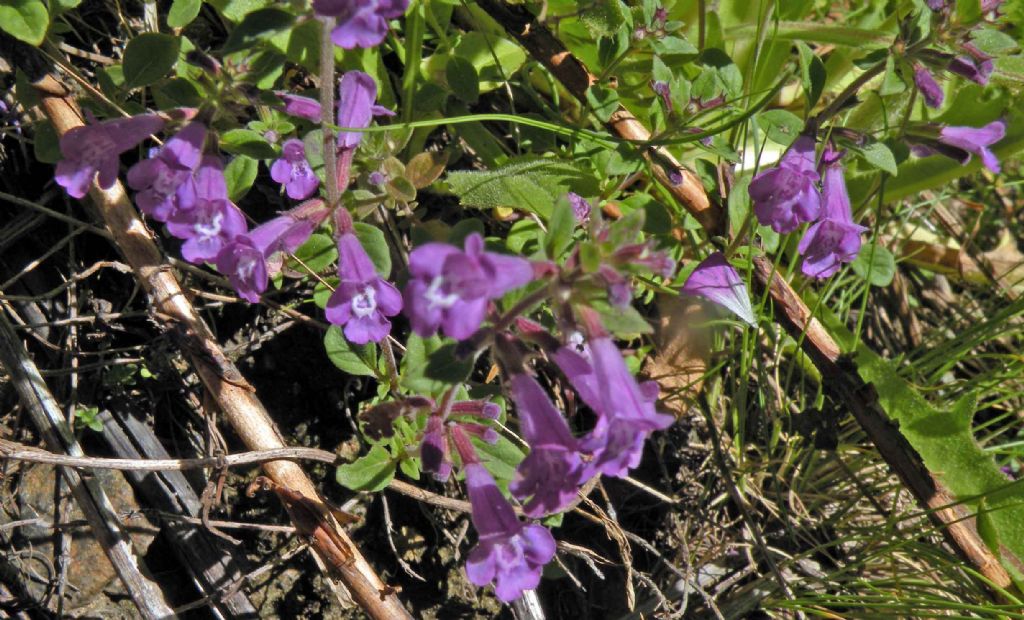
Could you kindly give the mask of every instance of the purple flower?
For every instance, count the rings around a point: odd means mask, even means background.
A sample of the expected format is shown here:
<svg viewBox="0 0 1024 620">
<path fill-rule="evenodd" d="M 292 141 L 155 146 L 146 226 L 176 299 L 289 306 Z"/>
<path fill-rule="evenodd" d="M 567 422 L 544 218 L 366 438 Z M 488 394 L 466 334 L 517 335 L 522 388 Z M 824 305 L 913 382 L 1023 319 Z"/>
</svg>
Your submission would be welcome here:
<svg viewBox="0 0 1024 620">
<path fill-rule="evenodd" d="M 185 241 L 182 247 L 182 256 L 190 262 L 199 263 L 215 260 L 223 248 L 238 236 L 247 232 L 247 225 L 244 215 L 227 197 L 227 190 L 220 159 L 214 155 L 203 158 L 195 177 L 196 201 L 192 209 L 176 211 L 167 222 L 168 232 Z"/>
<path fill-rule="evenodd" d="M 97 173 L 99 187 L 109 189 L 116 181 L 119 169 L 119 155 L 137 145 L 148 136 L 161 130 L 165 122 L 157 116 L 148 114 L 121 119 L 103 121 L 73 128 L 61 137 L 59 145 L 63 159 L 56 164 L 55 181 L 66 190 L 69 195 L 75 198 L 83 198 Z"/>
<path fill-rule="evenodd" d="M 568 192 L 567 197 L 570 205 L 573 211 L 576 221 L 581 223 L 589 220 L 592 208 L 589 202 L 581 196 L 573 192 Z"/>
<path fill-rule="evenodd" d="M 948 0 L 925 0 L 926 5 L 933 11 L 937 12 L 943 10 L 946 6 Z"/>
<path fill-rule="evenodd" d="M 591 340 L 582 353 L 569 346 L 563 347 L 554 354 L 554 359 L 584 402 L 599 416 L 594 429 L 580 441 L 580 449 L 592 455 L 592 460 L 587 463 L 583 480 L 599 473 L 614 477 L 623 477 L 641 461 L 644 441 L 651 432 L 667 428 L 675 420 L 670 416 L 658 413 L 655 408 L 659 388 L 655 382 L 638 383 L 628 369 L 618 349 L 609 337 L 598 337 Z"/>
<path fill-rule="evenodd" d="M 768 225 L 777 233 L 787 233 L 796 229 L 801 223 L 817 219 L 820 209 L 820 195 L 817 188 L 819 176 L 816 170 L 814 153 L 815 141 L 812 136 L 800 135 L 776 167 L 761 172 L 752 179 L 748 189 L 758 221 L 763 225 Z"/>
<path fill-rule="evenodd" d="M 556 544 L 549 530 L 537 524 L 524 524 L 516 516 L 512 507 L 504 497 L 491 476 L 482 464 L 470 461 L 464 464 L 467 491 L 471 505 L 471 517 L 479 538 L 478 544 L 469 553 L 466 564 L 467 576 L 473 584 L 482 587 L 493 582 L 498 598 L 504 602 L 514 601 L 526 590 L 534 589 L 539 583 L 543 566 L 555 556 Z"/>
<path fill-rule="evenodd" d="M 331 31 L 331 39 L 337 45 L 346 49 L 375 47 L 382 42 L 388 32 L 388 20 L 399 17 L 404 13 L 407 6 L 407 0 L 313 0 L 313 8 L 318 15 L 337 17 L 336 27 Z"/>
<path fill-rule="evenodd" d="M 286 141 L 282 146 L 282 157 L 274 162 L 270 169 L 272 179 L 277 182 L 283 184 L 289 197 L 298 200 L 306 199 L 319 187 L 319 180 L 311 168 L 306 158 L 304 143 L 300 140 L 292 138 Z"/>
<path fill-rule="evenodd" d="M 914 83 L 923 96 L 925 104 L 933 108 L 937 108 L 942 105 L 944 98 L 944 92 L 929 70 L 919 63 L 914 66 Z"/>
<path fill-rule="evenodd" d="M 270 273 L 267 262 L 268 258 L 278 252 L 291 253 L 307 240 L 318 225 L 321 218 L 304 213 L 299 213 L 299 209 L 309 208 L 303 205 L 288 213 L 283 214 L 261 225 L 247 233 L 239 235 L 222 249 L 216 257 L 217 269 L 227 277 L 240 297 L 252 303 L 257 303 L 262 293 L 266 290 Z"/>
<path fill-rule="evenodd" d="M 528 374 L 516 374 L 509 382 L 512 397 L 517 406 L 521 430 L 530 448 L 529 454 L 517 467 L 514 479 L 509 483 L 509 490 L 517 499 L 525 500 L 524 513 L 532 518 L 559 512 L 572 502 L 583 482 L 584 467 L 580 458 L 578 442 L 571 435 L 568 425 L 539 384 Z"/>
<path fill-rule="evenodd" d="M 199 198 L 192 209 L 185 211 L 178 211 L 167 222 L 168 229 L 172 235 L 185 240 L 182 246 L 182 256 L 191 263 L 201 263 L 215 260 L 222 249 L 239 235 L 245 233 L 247 228 L 245 218 L 236 206 L 226 199 L 213 199 Z"/>
<path fill-rule="evenodd" d="M 402 308 L 402 296 L 394 285 L 378 276 L 373 264 L 355 235 L 350 232 L 339 235 L 338 242 L 340 283 L 327 302 L 326 317 L 331 323 L 344 326 L 344 334 L 349 341 L 361 345 L 371 341 L 378 342 L 390 334 L 391 322 L 386 318 L 398 314 Z"/>
<path fill-rule="evenodd" d="M 946 126 L 940 130 L 938 139 L 940 143 L 953 147 L 962 151 L 961 164 L 967 164 L 970 160 L 972 154 L 979 156 L 986 167 L 994 173 L 1000 172 L 1000 164 L 998 159 L 988 147 L 1004 138 L 1006 130 L 1006 121 L 999 119 L 979 128 L 954 126 Z"/>
<path fill-rule="evenodd" d="M 994 68 L 992 59 L 976 60 L 970 56 L 962 55 L 951 60 L 947 68 L 951 72 L 966 78 L 980 85 L 987 85 L 991 74 Z"/>
<path fill-rule="evenodd" d="M 371 76 L 360 71 L 349 71 L 343 75 L 339 85 L 338 114 L 338 126 L 355 129 L 369 127 L 373 117 L 382 115 L 393 116 L 393 112 L 375 103 L 377 92 L 376 83 Z M 362 132 L 340 131 L 337 137 L 337 149 L 353 149 L 361 142 Z"/>
<path fill-rule="evenodd" d="M 284 92 L 277 92 L 278 97 L 285 103 L 283 110 L 286 114 L 316 122 L 321 120 L 322 109 L 320 104 L 317 100 Z"/>
<path fill-rule="evenodd" d="M 823 158 L 825 169 L 823 181 L 823 218 L 808 228 L 798 246 L 798 252 L 805 257 L 800 270 L 807 276 L 817 278 L 826 278 L 837 272 L 842 264 L 852 262 L 857 256 L 861 246 L 861 234 L 868 229 L 853 222 L 850 202 L 844 178 L 843 168 L 839 161 L 841 154 L 826 148 Z"/>
<path fill-rule="evenodd" d="M 411 278 L 404 292 L 406 312 L 416 333 L 426 338 L 442 327 L 447 336 L 460 340 L 471 336 L 483 322 L 490 300 L 499 298 L 510 290 L 523 286 L 533 280 L 533 266 L 526 259 L 484 251 L 484 238 L 475 232 L 466 238 L 463 252 L 451 245 L 436 243 L 427 243 L 413 250 L 409 258 Z"/>
<path fill-rule="evenodd" d="M 734 268 L 729 264 L 722 252 L 715 252 L 702 261 L 689 276 L 681 291 L 684 294 L 699 296 L 727 308 L 748 324 L 756 326 L 756 322 L 745 285 Z"/>
<path fill-rule="evenodd" d="M 207 128 L 201 122 L 191 122 L 164 144 L 155 155 L 132 166 L 127 173 L 127 182 L 130 187 L 138 191 L 135 200 L 140 210 L 157 221 L 166 222 L 177 210 L 189 210 L 195 205 L 196 191 L 193 175 L 200 163 Z"/>
</svg>

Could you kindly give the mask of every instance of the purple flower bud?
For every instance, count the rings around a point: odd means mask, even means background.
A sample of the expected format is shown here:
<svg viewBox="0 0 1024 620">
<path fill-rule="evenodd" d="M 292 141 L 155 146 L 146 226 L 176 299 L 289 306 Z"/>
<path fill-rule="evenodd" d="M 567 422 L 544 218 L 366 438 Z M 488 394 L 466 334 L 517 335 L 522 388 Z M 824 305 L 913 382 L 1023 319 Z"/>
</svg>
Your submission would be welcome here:
<svg viewBox="0 0 1024 620">
<path fill-rule="evenodd" d="M 450 410 L 451 414 L 464 414 L 477 416 L 492 419 L 498 419 L 501 414 L 501 407 L 495 403 L 483 400 L 471 400 L 469 401 L 459 401 L 452 404 Z"/>
<path fill-rule="evenodd" d="M 311 168 L 306 158 L 304 143 L 300 140 L 292 138 L 286 141 L 282 146 L 282 157 L 274 162 L 270 169 L 272 179 L 277 182 L 283 184 L 289 197 L 293 199 L 300 200 L 307 198 L 314 193 L 319 185 L 319 180 Z"/>
<path fill-rule="evenodd" d="M 517 467 L 515 476 L 508 486 L 513 496 L 522 501 L 527 500 L 524 505 L 524 513 L 534 518 L 559 512 L 569 505 L 575 498 L 578 490 L 583 483 L 585 470 L 579 454 L 579 447 L 566 422 L 536 380 L 526 374 L 517 374 L 509 380 L 511 395 L 516 404 L 522 433 L 530 447 L 530 453 Z"/>
<path fill-rule="evenodd" d="M 823 185 L 823 218 L 808 228 L 798 246 L 798 252 L 804 256 L 801 271 L 807 276 L 817 278 L 826 278 L 837 272 L 842 264 L 852 262 L 858 255 L 861 245 L 861 235 L 868 229 L 853 222 L 850 202 L 846 187 L 842 165 L 838 162 L 841 156 L 827 147 L 822 159 L 825 166 Z"/>
<path fill-rule="evenodd" d="M 491 476 L 481 463 L 470 461 L 464 465 L 467 491 L 472 509 L 471 518 L 480 540 L 469 554 L 466 564 L 467 577 L 473 584 L 482 587 L 493 582 L 498 598 L 504 602 L 514 601 L 526 590 L 534 589 L 539 583 L 543 566 L 555 556 L 556 544 L 549 530 L 539 525 L 522 523 L 515 515 L 513 508 L 504 497 Z"/>
<path fill-rule="evenodd" d="M 344 326 L 344 334 L 349 341 L 361 345 L 371 341 L 378 342 L 389 335 L 392 323 L 386 318 L 398 314 L 402 308 L 402 296 L 394 285 L 378 275 L 371 260 L 355 235 L 349 231 L 338 236 L 339 268 L 340 282 L 328 301 L 325 315 L 331 323 Z"/>
<path fill-rule="evenodd" d="M 962 55 L 951 60 L 947 68 L 951 72 L 966 78 L 980 85 L 987 85 L 994 66 L 991 59 L 978 61 L 968 56 Z"/>
<path fill-rule="evenodd" d="M 796 229 L 801 223 L 817 219 L 820 211 L 820 195 L 817 188 L 819 176 L 816 170 L 814 153 L 815 141 L 812 136 L 803 135 L 798 137 L 776 167 L 761 172 L 752 179 L 748 189 L 758 221 L 763 225 L 768 225 L 777 233 L 787 233 Z"/>
<path fill-rule="evenodd" d="M 580 448 L 593 457 L 587 464 L 583 480 L 599 473 L 614 477 L 623 477 L 640 463 L 645 439 L 653 430 L 663 430 L 675 421 L 671 416 L 658 413 L 655 408 L 658 392 L 657 383 L 649 382 L 640 385 L 629 371 L 617 347 L 609 337 L 598 337 L 591 340 L 582 353 L 569 346 L 563 347 L 554 354 L 554 359 L 585 403 L 597 414 L 598 420 L 593 430 L 580 441 Z"/>
<path fill-rule="evenodd" d="M 387 176 L 383 173 L 379 171 L 375 171 L 369 174 L 368 181 L 371 185 L 377 186 L 381 186 L 385 184 L 388 180 Z"/>
<path fill-rule="evenodd" d="M 420 336 L 428 337 L 442 327 L 447 336 L 460 340 L 470 337 L 483 322 L 490 300 L 499 298 L 510 290 L 523 286 L 533 280 L 533 267 L 527 259 L 484 251 L 484 238 L 475 232 L 466 238 L 464 251 L 446 244 L 428 243 L 413 250 L 409 260 L 410 280 L 404 291 L 406 313 L 409 317 L 414 331 Z"/>
<path fill-rule="evenodd" d="M 972 154 L 979 156 L 986 167 L 994 173 L 1000 172 L 1000 164 L 998 159 L 988 147 L 1004 138 L 1006 130 L 1006 122 L 1001 119 L 978 128 L 955 126 L 946 126 L 940 130 L 938 138 L 939 142 L 961 150 L 965 153 L 960 162 L 964 164 L 969 162 Z"/>
<path fill-rule="evenodd" d="M 661 81 L 654 81 L 652 84 L 652 89 L 661 99 L 669 114 L 673 113 L 674 108 L 671 96 L 670 86 L 667 82 Z"/>
<path fill-rule="evenodd" d="M 393 116 L 393 112 L 376 104 L 377 86 L 372 77 L 360 71 L 350 71 L 345 73 L 340 82 L 338 104 L 338 127 L 356 129 L 368 127 L 374 116 L 388 115 Z M 342 149 L 353 149 L 361 142 L 362 132 L 340 131 L 337 138 L 337 148 Z"/>
<path fill-rule="evenodd" d="M 727 308 L 748 324 L 756 327 L 756 322 L 746 288 L 738 273 L 728 262 L 722 252 L 715 252 L 702 261 L 689 276 L 681 291 L 682 293 L 701 297 Z"/>
<path fill-rule="evenodd" d="M 420 449 L 421 464 L 423 471 L 431 473 L 435 479 L 441 482 L 447 481 L 452 470 L 452 465 L 445 428 L 445 420 L 439 415 L 432 415 L 428 417 Z"/>
<path fill-rule="evenodd" d="M 920 64 L 915 64 L 914 69 L 914 81 L 916 86 L 923 96 L 926 105 L 933 108 L 937 108 L 942 105 L 944 98 L 944 93 L 942 88 L 937 82 L 929 70 Z"/>
<path fill-rule="evenodd" d="M 320 104 L 317 100 L 310 98 L 291 94 L 284 92 L 278 92 L 276 93 L 285 104 L 283 110 L 286 114 L 316 122 L 321 121 L 321 113 L 322 109 Z"/>
<path fill-rule="evenodd" d="M 56 164 L 55 181 L 66 190 L 69 195 L 75 198 L 83 198 L 97 173 L 99 187 L 109 189 L 116 182 L 119 169 L 119 155 L 137 145 L 147 137 L 163 128 L 164 122 L 159 116 L 147 114 L 121 119 L 103 121 L 73 128 L 60 138 L 61 161 Z"/>
<path fill-rule="evenodd" d="M 166 222 L 177 210 L 189 210 L 195 205 L 196 191 L 193 175 L 201 160 L 203 144 L 207 130 L 201 122 L 191 122 L 170 139 L 150 158 L 139 162 L 130 168 L 127 175 L 127 185 L 140 192 L 135 197 L 136 204 L 147 215 L 160 222 Z"/>
<path fill-rule="evenodd" d="M 934 12 L 938 12 L 942 10 L 947 6 L 948 0 L 925 0 L 926 5 Z"/>
<path fill-rule="evenodd" d="M 332 42 L 345 49 L 376 47 L 387 35 L 389 19 L 400 17 L 407 7 L 408 0 L 313 0 L 313 7 L 317 15 L 337 17 L 337 23 L 331 34 Z"/>
<path fill-rule="evenodd" d="M 583 223 L 589 220 L 592 208 L 589 202 L 579 195 L 574 192 L 568 192 L 567 197 L 577 222 Z"/>
</svg>

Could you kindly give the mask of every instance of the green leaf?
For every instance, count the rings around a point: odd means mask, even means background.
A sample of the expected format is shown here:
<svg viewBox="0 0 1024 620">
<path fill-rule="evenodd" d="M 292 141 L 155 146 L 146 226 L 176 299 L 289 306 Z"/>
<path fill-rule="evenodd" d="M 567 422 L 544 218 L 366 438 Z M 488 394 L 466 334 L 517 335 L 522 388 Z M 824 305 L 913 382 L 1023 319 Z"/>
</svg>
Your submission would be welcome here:
<svg viewBox="0 0 1024 620">
<path fill-rule="evenodd" d="M 486 93 L 499 87 L 521 67 L 526 59 L 526 53 L 518 44 L 492 33 L 485 34 L 476 30 L 463 34 L 453 51 L 453 55 L 472 62 L 480 81 L 479 88 L 480 93 Z"/>
<path fill-rule="evenodd" d="M 172 70 L 178 58 L 181 39 L 169 35 L 158 33 L 145 33 L 131 40 L 125 49 L 123 67 L 126 87 L 132 88 L 147 86 L 159 80 Z"/>
<path fill-rule="evenodd" d="M 475 437 L 470 438 L 479 456 L 482 463 L 492 475 L 498 485 L 503 491 L 507 492 L 508 483 L 514 478 L 516 468 L 526 455 L 522 449 L 504 436 L 500 434 L 498 441 L 494 444 L 489 444 Z"/>
<path fill-rule="evenodd" d="M 40 45 L 44 40 L 49 24 L 49 14 L 45 4 L 39 0 L 4 0 L 0 5 L 0 28 L 17 39 L 34 46 Z"/>
<path fill-rule="evenodd" d="M 586 93 L 586 98 L 595 115 L 603 122 L 608 122 L 614 112 L 618 111 L 619 105 L 619 97 L 617 91 L 595 84 L 589 87 Z"/>
<path fill-rule="evenodd" d="M 572 237 L 576 222 L 575 215 L 567 197 L 561 197 L 555 202 L 553 213 L 550 219 L 545 241 L 545 248 L 548 257 L 557 261 L 568 248 L 572 242 Z"/>
<path fill-rule="evenodd" d="M 339 484 L 355 491 L 378 491 L 386 487 L 394 477 L 396 469 L 396 464 L 384 446 L 376 445 L 370 449 L 368 453 L 351 463 L 339 466 L 336 473 L 336 478 Z"/>
<path fill-rule="evenodd" d="M 476 103 L 479 98 L 480 90 L 479 76 L 475 67 L 471 62 L 458 56 L 453 56 L 448 59 L 445 71 L 448 85 L 456 97 L 469 104 Z"/>
<path fill-rule="evenodd" d="M 455 344 L 450 342 L 446 343 L 437 335 L 424 339 L 412 333 L 406 343 L 406 353 L 402 360 L 401 382 L 403 386 L 412 392 L 428 394 L 440 394 L 447 386 L 467 379 L 473 367 L 473 360 L 458 360 L 454 354 Z"/>
<path fill-rule="evenodd" d="M 315 233 L 296 250 L 294 256 L 303 263 L 301 264 L 295 261 L 291 261 L 291 268 L 303 274 L 308 274 L 308 270 L 319 274 L 338 259 L 337 245 L 331 236 L 321 233 Z"/>
<path fill-rule="evenodd" d="M 258 159 L 270 159 L 276 157 L 276 152 L 273 147 L 260 133 L 247 129 L 233 129 L 228 131 L 221 136 L 220 145 L 223 150 L 238 155 L 246 155 Z"/>
<path fill-rule="evenodd" d="M 389 278 L 392 267 L 390 249 L 384 234 L 379 228 L 363 222 L 355 222 L 353 226 L 355 234 L 372 261 L 377 272 L 382 278 Z M 339 267 L 343 269 L 344 265 Z"/>
<path fill-rule="evenodd" d="M 758 115 L 759 121 L 768 138 L 781 145 L 788 146 L 793 142 L 803 129 L 804 121 L 794 114 L 786 110 L 777 109 L 763 112 Z"/>
<path fill-rule="evenodd" d="M 376 377 L 377 357 L 376 345 L 372 344 L 362 345 L 355 345 L 348 342 L 340 328 L 336 326 L 331 326 L 325 335 L 324 344 L 326 352 L 330 360 L 340 369 L 350 375 Z"/>
<path fill-rule="evenodd" d="M 276 8 L 266 8 L 247 14 L 229 36 L 222 51 L 226 54 L 244 50 L 250 50 L 261 42 L 268 40 L 276 34 L 290 28 L 295 20 L 295 16 L 284 10 Z"/>
<path fill-rule="evenodd" d="M 896 265 L 894 256 L 888 249 L 875 243 L 870 243 L 862 246 L 857 258 L 851 264 L 853 271 L 872 285 L 880 287 L 888 286 L 894 278 Z"/>
<path fill-rule="evenodd" d="M 631 305 L 621 306 L 615 306 L 603 301 L 595 301 L 591 304 L 600 316 L 604 327 L 617 337 L 622 338 L 629 338 L 653 332 L 652 325 Z"/>
<path fill-rule="evenodd" d="M 239 155 L 230 161 L 225 168 L 224 172 L 229 198 L 234 202 L 241 200 L 253 185 L 258 171 L 258 161 L 245 155 Z"/>
<path fill-rule="evenodd" d="M 36 123 L 35 127 L 34 154 L 38 162 L 54 164 L 58 162 L 63 158 L 59 146 L 59 137 L 56 131 L 48 120 L 43 120 Z"/>
<path fill-rule="evenodd" d="M 173 0 L 167 15 L 167 25 L 173 28 L 180 28 L 185 26 L 192 22 L 199 14 L 202 4 L 202 0 Z"/>
<path fill-rule="evenodd" d="M 965 25 L 969 25 L 979 20 L 982 15 L 981 0 L 956 0 L 956 11 L 959 21 Z"/>
<path fill-rule="evenodd" d="M 827 79 L 827 73 L 824 64 L 808 45 L 802 41 L 797 41 L 796 45 L 799 53 L 801 82 L 805 92 L 806 102 L 806 107 L 809 111 L 816 104 L 822 93 Z"/>
<path fill-rule="evenodd" d="M 459 196 L 463 205 L 482 208 L 511 207 L 532 212 L 545 219 L 549 219 L 555 199 L 571 190 L 581 195 L 596 195 L 600 193 L 597 181 L 582 164 L 552 159 L 526 159 L 487 171 L 457 171 L 448 173 L 446 180 L 452 192 Z"/>
<path fill-rule="evenodd" d="M 272 0 L 208 0 L 210 4 L 216 8 L 224 17 L 233 22 L 237 22 L 250 13 L 271 4 Z"/>
<path fill-rule="evenodd" d="M 898 176 L 898 170 L 894 155 L 890 149 L 884 144 L 880 142 L 875 142 L 862 147 L 859 151 L 866 163 L 893 176 Z"/>
</svg>

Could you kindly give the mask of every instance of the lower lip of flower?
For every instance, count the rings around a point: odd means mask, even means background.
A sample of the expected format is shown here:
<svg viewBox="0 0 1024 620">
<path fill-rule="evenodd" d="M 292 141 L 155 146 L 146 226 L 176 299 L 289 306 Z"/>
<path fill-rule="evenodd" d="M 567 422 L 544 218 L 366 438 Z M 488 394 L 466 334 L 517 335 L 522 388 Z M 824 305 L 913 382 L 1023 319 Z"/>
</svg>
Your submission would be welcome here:
<svg viewBox="0 0 1024 620">
<path fill-rule="evenodd" d="M 352 313 L 358 318 L 362 318 L 372 315 L 376 310 L 375 291 L 372 286 L 367 286 L 362 292 L 354 297 L 351 302 Z"/>
<path fill-rule="evenodd" d="M 224 217 L 223 213 L 216 212 L 208 222 L 201 221 L 197 222 L 193 227 L 198 236 L 205 238 L 210 238 L 219 235 Z"/>
<path fill-rule="evenodd" d="M 427 300 L 431 309 L 448 309 L 456 304 L 460 297 L 454 293 L 444 294 L 440 291 L 444 283 L 444 278 L 441 276 L 436 276 L 431 282 L 425 294 Z"/>
</svg>

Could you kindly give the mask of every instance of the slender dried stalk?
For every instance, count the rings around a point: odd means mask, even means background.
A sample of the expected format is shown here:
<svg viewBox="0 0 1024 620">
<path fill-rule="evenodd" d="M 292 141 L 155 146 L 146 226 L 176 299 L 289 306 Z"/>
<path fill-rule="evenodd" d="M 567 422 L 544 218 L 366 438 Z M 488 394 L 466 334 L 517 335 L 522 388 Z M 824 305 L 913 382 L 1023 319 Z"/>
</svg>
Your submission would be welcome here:
<svg viewBox="0 0 1024 620">
<path fill-rule="evenodd" d="M 880 408 L 871 386 L 865 385 L 855 371 L 841 363 L 839 346 L 803 301 L 777 272 L 767 256 L 753 258 L 755 282 L 762 291 L 767 291 L 773 301 L 777 320 L 797 340 L 827 380 L 826 384 L 850 409 L 886 461 L 921 503 L 952 546 L 996 585 L 1004 588 L 1012 586 L 1009 575 L 980 537 L 973 519 L 966 518 L 964 507 L 953 506 L 953 496 L 924 466 L 920 457 Z M 595 78 L 546 27 L 536 21 L 523 5 L 508 5 L 500 0 L 477 0 L 477 4 L 539 61 L 580 101 L 586 101 L 585 94 Z M 712 235 L 721 235 L 727 218 L 725 208 L 711 202 L 699 179 L 683 167 L 664 148 L 652 147 L 645 152 L 656 179 Z M 606 123 L 609 129 L 623 138 L 642 142 L 651 139 L 649 130 L 625 108 L 620 107 Z M 681 175 L 682 183 L 673 183 L 670 173 Z"/>
<path fill-rule="evenodd" d="M 247 447 L 252 450 L 272 450 L 286 447 L 272 420 L 252 388 L 234 365 L 227 359 L 207 326 L 193 308 L 176 277 L 159 250 L 151 233 L 139 217 L 120 182 L 105 191 L 94 182 L 89 193 L 99 214 L 140 283 L 149 295 L 152 308 L 183 336 L 183 349 L 209 393 L 215 397 L 226 418 Z M 331 557 L 332 549 L 320 547 L 315 540 L 312 546 L 324 564 L 339 576 L 360 606 L 374 619 L 409 618 L 408 614 L 391 589 L 386 587 L 340 526 L 328 515 L 322 527 L 330 530 L 351 555 L 342 562 Z M 33 84 L 39 93 L 43 111 L 61 136 L 84 122 L 70 92 L 52 76 L 46 75 Z M 313 484 L 299 465 L 286 459 L 264 463 L 262 468 L 275 483 L 316 502 L 318 495 Z"/>
</svg>

